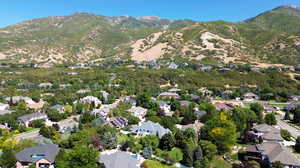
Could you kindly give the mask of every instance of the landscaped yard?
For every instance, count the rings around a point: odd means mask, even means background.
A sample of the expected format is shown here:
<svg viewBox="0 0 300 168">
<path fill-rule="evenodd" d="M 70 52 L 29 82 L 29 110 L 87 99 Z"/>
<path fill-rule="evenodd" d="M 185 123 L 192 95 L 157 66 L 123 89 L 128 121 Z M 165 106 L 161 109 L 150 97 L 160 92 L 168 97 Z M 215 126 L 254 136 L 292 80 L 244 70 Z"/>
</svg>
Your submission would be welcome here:
<svg viewBox="0 0 300 168">
<path fill-rule="evenodd" d="M 142 165 L 141 167 L 146 168 L 176 168 L 175 166 L 171 166 L 163 164 L 157 161 L 150 160 L 146 160 Z"/>
</svg>

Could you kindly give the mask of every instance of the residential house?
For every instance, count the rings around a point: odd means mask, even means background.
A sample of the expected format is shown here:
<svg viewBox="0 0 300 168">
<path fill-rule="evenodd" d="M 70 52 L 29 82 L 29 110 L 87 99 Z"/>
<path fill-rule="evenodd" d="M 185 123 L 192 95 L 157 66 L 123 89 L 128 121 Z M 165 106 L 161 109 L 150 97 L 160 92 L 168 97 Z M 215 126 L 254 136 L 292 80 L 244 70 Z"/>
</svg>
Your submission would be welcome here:
<svg viewBox="0 0 300 168">
<path fill-rule="evenodd" d="M 77 72 L 68 72 L 67 74 L 71 76 L 74 76 L 78 74 Z"/>
<path fill-rule="evenodd" d="M 248 159 L 257 161 L 264 165 L 266 167 L 271 168 L 273 163 L 278 162 L 282 163 L 283 164 L 285 168 L 300 168 L 300 164 L 299 159 L 295 156 L 293 154 L 291 150 L 278 143 L 274 142 L 265 142 L 261 144 L 247 146 L 246 151 L 246 155 Z"/>
<path fill-rule="evenodd" d="M 218 70 L 223 73 L 231 71 L 231 69 L 229 68 L 222 68 Z"/>
<path fill-rule="evenodd" d="M 230 104 L 222 103 L 217 103 L 213 105 L 215 106 L 215 108 L 219 111 L 228 111 L 233 109 L 235 107 Z"/>
<path fill-rule="evenodd" d="M 59 125 L 59 130 L 61 133 L 70 132 L 74 131 L 74 129 L 78 128 L 79 124 L 76 120 L 79 120 L 79 116 L 72 116 L 74 117 L 70 117 L 67 119 L 57 122 L 58 127 Z"/>
<path fill-rule="evenodd" d="M 192 94 L 190 95 L 192 100 L 194 101 L 198 101 L 202 98 L 201 97 L 197 95 Z"/>
<path fill-rule="evenodd" d="M 195 123 L 186 125 L 180 125 L 179 128 L 184 131 L 185 130 L 190 128 L 193 129 L 196 133 L 200 133 L 199 132 L 202 126 L 203 128 L 204 124 L 197 120 L 196 119 Z"/>
<path fill-rule="evenodd" d="M 100 92 L 102 95 L 105 103 L 108 103 L 109 99 L 108 95 L 109 97 L 109 93 L 105 91 L 100 91 Z"/>
<path fill-rule="evenodd" d="M 126 111 L 128 112 L 134 116 L 140 119 L 142 119 L 146 116 L 147 112 L 147 109 L 146 109 L 142 107 L 136 107 L 134 106 L 132 107 L 128 110 Z"/>
<path fill-rule="evenodd" d="M 65 109 L 65 106 L 57 104 L 58 105 L 55 105 L 49 108 L 51 110 L 55 110 L 59 112 L 60 113 L 64 113 Z"/>
<path fill-rule="evenodd" d="M 129 131 L 132 133 L 138 136 L 154 135 L 158 135 L 159 139 L 160 138 L 164 135 L 171 132 L 170 130 L 163 127 L 158 123 L 155 123 L 151 121 L 147 121 L 140 123 L 140 125 L 134 127 Z"/>
<path fill-rule="evenodd" d="M 273 107 L 268 104 L 262 104 L 263 108 L 264 108 L 264 112 L 268 113 L 277 112 L 276 108 Z"/>
<path fill-rule="evenodd" d="M 249 93 L 245 93 L 243 96 L 244 100 L 247 101 L 251 101 L 259 99 L 259 96 L 251 92 L 247 92 Z"/>
<path fill-rule="evenodd" d="M 208 72 L 212 70 L 214 68 L 212 66 L 208 65 L 207 66 L 205 65 L 199 64 L 201 65 L 196 65 L 196 69 L 199 70 L 206 72 Z"/>
<path fill-rule="evenodd" d="M 103 105 L 98 109 L 95 109 L 89 113 L 92 115 L 96 115 L 94 116 L 100 117 L 106 119 L 107 119 L 108 115 L 108 114 L 112 109 L 117 107 L 120 102 L 120 100 L 116 100 L 113 104 Z"/>
<path fill-rule="evenodd" d="M 207 114 L 207 112 L 203 110 L 199 110 L 198 108 L 195 108 L 195 113 L 198 118 L 200 118 L 205 115 Z"/>
<path fill-rule="evenodd" d="M 47 103 L 45 101 L 41 100 L 37 103 L 29 104 L 26 105 L 27 108 L 37 111 L 43 108 L 43 106 Z"/>
<path fill-rule="evenodd" d="M 92 96 L 87 96 L 85 97 L 80 99 L 79 102 L 79 103 L 88 104 L 94 104 L 96 108 L 97 107 L 100 105 L 101 105 L 101 101 L 96 97 Z"/>
<path fill-rule="evenodd" d="M 173 116 L 174 112 L 172 110 L 171 112 L 171 107 L 168 102 L 162 101 L 156 101 L 157 104 L 158 102 L 159 108 L 159 113 L 164 116 Z"/>
<path fill-rule="evenodd" d="M 181 91 L 181 89 L 176 88 L 172 88 L 168 90 L 168 92 L 175 93 L 177 93 Z"/>
<path fill-rule="evenodd" d="M 262 140 L 260 141 L 267 142 L 272 142 L 283 143 L 284 141 L 280 134 L 280 130 L 277 129 L 269 125 L 265 124 L 260 124 L 258 125 L 254 125 L 252 129 L 257 136 Z"/>
<path fill-rule="evenodd" d="M 287 104 L 284 108 L 284 110 L 288 111 L 292 111 L 296 109 L 296 108 L 300 106 L 300 101 L 296 101 L 298 102 L 293 102 L 289 104 Z"/>
<path fill-rule="evenodd" d="M 0 103 L 0 110 L 7 110 L 9 108 L 9 104 L 6 104 Z"/>
<path fill-rule="evenodd" d="M 18 117 L 18 120 L 19 122 L 27 127 L 29 126 L 32 121 L 37 120 L 43 119 L 46 120 L 48 119 L 47 115 L 43 113 L 32 113 L 30 114 L 24 115 L 20 117 Z"/>
<path fill-rule="evenodd" d="M 78 94 L 83 94 L 90 93 L 92 91 L 88 89 L 81 89 L 76 92 Z"/>
<path fill-rule="evenodd" d="M 11 97 L 7 97 L 6 96 L 5 101 L 10 102 L 14 103 L 12 104 L 16 104 L 16 103 L 24 101 L 26 104 L 33 104 L 37 103 L 35 102 L 30 98 L 28 97 L 18 96 L 13 96 Z"/>
<path fill-rule="evenodd" d="M 124 103 L 127 104 L 129 104 L 133 106 L 136 106 L 137 102 L 135 98 L 128 96 L 127 95 L 124 99 Z"/>
<path fill-rule="evenodd" d="M 10 129 L 7 124 L 2 125 L 4 124 L 0 124 L 0 130 L 5 130 L 9 131 Z"/>
<path fill-rule="evenodd" d="M 177 69 L 179 67 L 176 63 L 172 62 L 168 65 L 169 70 L 170 69 Z"/>
<path fill-rule="evenodd" d="M 290 96 L 287 98 L 291 101 L 299 101 L 300 99 L 300 95 L 293 95 L 291 96 Z"/>
<path fill-rule="evenodd" d="M 10 114 L 16 111 L 10 110 L 0 110 L 0 115 L 3 115 Z"/>
<path fill-rule="evenodd" d="M 179 105 L 184 106 L 189 106 L 192 102 L 184 100 L 178 102 L 181 104 Z"/>
<path fill-rule="evenodd" d="M 117 128 L 123 128 L 128 125 L 128 120 L 126 118 L 122 117 L 112 117 L 114 118 L 110 118 L 109 121 L 111 125 Z"/>
<path fill-rule="evenodd" d="M 51 83 L 41 83 L 37 86 L 40 88 L 52 88 L 53 84 Z"/>
<path fill-rule="evenodd" d="M 63 89 L 73 86 L 70 84 L 60 84 L 59 87 Z"/>
<path fill-rule="evenodd" d="M 60 149 L 59 149 L 58 145 L 52 144 L 44 144 L 46 145 L 41 145 L 33 147 L 26 148 L 20 152 L 16 154 L 16 158 L 17 160 L 16 164 L 16 168 L 27 168 L 32 165 L 35 165 L 35 168 L 54 168 L 54 165 L 55 159 L 58 154 Z"/>
<path fill-rule="evenodd" d="M 100 163 L 103 167 L 108 168 L 121 168 L 119 167 L 126 168 L 140 168 L 140 164 L 141 164 L 140 158 L 136 157 L 138 155 L 134 154 L 134 155 L 129 153 L 115 150 L 116 151 L 102 152 L 100 155 Z"/>
<path fill-rule="evenodd" d="M 158 97 L 161 98 L 169 98 L 180 99 L 180 95 L 176 93 L 172 92 L 163 92 L 159 94 Z"/>
</svg>

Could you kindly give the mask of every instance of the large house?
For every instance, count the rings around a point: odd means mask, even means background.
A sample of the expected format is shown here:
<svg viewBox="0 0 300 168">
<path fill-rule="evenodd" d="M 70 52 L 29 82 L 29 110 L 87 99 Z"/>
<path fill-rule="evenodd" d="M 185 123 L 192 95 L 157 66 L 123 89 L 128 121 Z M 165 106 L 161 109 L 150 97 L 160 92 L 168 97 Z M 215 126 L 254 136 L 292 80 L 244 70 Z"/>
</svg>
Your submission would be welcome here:
<svg viewBox="0 0 300 168">
<path fill-rule="evenodd" d="M 162 101 L 156 101 L 157 104 L 158 102 L 159 108 L 159 113 L 164 116 L 171 116 L 175 113 L 172 111 L 171 112 L 171 107 L 168 102 Z"/>
<path fill-rule="evenodd" d="M 138 136 L 155 135 L 156 135 L 160 138 L 164 135 L 171 132 L 170 130 L 163 127 L 160 124 L 152 122 L 153 121 L 147 121 L 143 122 L 139 125 L 134 127 L 130 130 L 131 132 L 132 133 Z"/>
<path fill-rule="evenodd" d="M 99 109 L 95 109 L 89 113 L 92 115 L 96 115 L 95 116 L 104 118 L 105 120 L 108 116 L 108 114 L 112 109 L 117 107 L 120 102 L 120 100 L 116 100 L 114 103 L 106 105 L 102 105 Z"/>
<path fill-rule="evenodd" d="M 23 101 L 27 104 L 34 104 L 37 102 L 34 102 L 31 98 L 27 97 L 19 96 L 14 96 L 10 97 L 6 97 L 5 100 L 8 102 L 13 102 L 11 103 L 15 104 L 19 102 Z"/>
<path fill-rule="evenodd" d="M 40 88 L 52 88 L 53 84 L 51 83 L 41 83 L 37 86 Z"/>
<path fill-rule="evenodd" d="M 47 120 L 48 118 L 46 114 L 42 113 L 33 113 L 25 115 L 24 115 L 20 117 L 18 117 L 18 120 L 19 122 L 27 127 L 28 127 L 31 122 L 35 120 L 40 120 L 42 119 Z"/>
<path fill-rule="evenodd" d="M 300 163 L 298 159 L 298 158 L 293 155 L 291 150 L 287 148 L 276 142 L 263 142 L 265 143 L 255 145 L 251 145 L 246 148 L 246 154 L 248 158 L 248 159 L 255 160 L 261 163 L 266 167 L 272 168 L 272 163 L 279 162 L 283 164 L 285 168 L 300 168 Z"/>
<path fill-rule="evenodd" d="M 51 110 L 55 110 L 61 113 L 63 113 L 65 110 L 65 106 L 57 104 L 58 105 L 55 105 L 49 108 Z"/>
<path fill-rule="evenodd" d="M 176 93 L 172 92 L 163 92 L 159 94 L 158 97 L 161 98 L 169 98 L 180 99 L 180 95 Z"/>
<path fill-rule="evenodd" d="M 35 168 L 54 168 L 54 164 L 55 158 L 57 155 L 59 151 L 59 149 L 58 145 L 50 144 L 46 144 L 48 145 L 41 145 L 33 147 L 27 148 L 16 154 L 16 158 L 17 160 L 16 164 L 16 168 L 27 168 L 32 165 L 35 165 Z"/>
<path fill-rule="evenodd" d="M 243 96 L 244 100 L 247 101 L 251 101 L 259 99 L 259 96 L 251 92 L 247 92 L 249 93 L 245 93 Z"/>
<path fill-rule="evenodd" d="M 0 103 L 0 110 L 7 110 L 9 108 L 9 104 L 4 104 Z"/>
<path fill-rule="evenodd" d="M 134 106 L 132 107 L 128 110 L 127 111 L 134 116 L 140 119 L 142 119 L 146 116 L 147 112 L 147 109 L 146 109 L 142 107 L 136 107 Z"/>
<path fill-rule="evenodd" d="M 101 105 L 102 102 L 96 97 L 92 96 L 87 96 L 85 97 L 80 99 L 79 102 L 79 103 L 88 104 L 94 104 L 95 106 L 96 107 L 100 105 Z"/>
<path fill-rule="evenodd" d="M 257 136 L 264 142 L 272 142 L 283 143 L 284 141 L 285 140 L 281 137 L 280 130 L 277 129 L 273 127 L 266 124 L 261 124 L 253 127 L 252 129 Z"/>
<path fill-rule="evenodd" d="M 121 168 L 119 167 L 126 168 L 140 168 L 140 162 L 139 158 L 136 157 L 134 157 L 138 155 L 133 155 L 129 153 L 125 152 L 118 151 L 115 151 L 111 152 L 106 152 L 108 153 L 102 152 L 100 155 L 100 163 L 103 167 L 108 168 Z"/>
</svg>

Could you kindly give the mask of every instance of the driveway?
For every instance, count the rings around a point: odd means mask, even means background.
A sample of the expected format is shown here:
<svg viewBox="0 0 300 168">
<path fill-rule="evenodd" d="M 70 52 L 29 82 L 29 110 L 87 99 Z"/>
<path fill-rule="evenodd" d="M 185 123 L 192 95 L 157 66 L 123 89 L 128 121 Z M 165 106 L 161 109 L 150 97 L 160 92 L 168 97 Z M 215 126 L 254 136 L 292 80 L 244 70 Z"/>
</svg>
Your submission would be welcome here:
<svg viewBox="0 0 300 168">
<path fill-rule="evenodd" d="M 282 120 L 282 116 L 277 115 L 276 117 L 277 121 L 277 125 L 280 129 L 284 129 L 289 131 L 294 138 L 298 138 L 296 137 L 300 136 L 300 130 L 293 127 L 289 125 L 289 124 Z"/>
<path fill-rule="evenodd" d="M 31 139 L 35 138 L 39 136 L 39 129 L 37 129 L 30 132 L 27 132 L 16 135 L 15 138 L 22 139 Z"/>
</svg>

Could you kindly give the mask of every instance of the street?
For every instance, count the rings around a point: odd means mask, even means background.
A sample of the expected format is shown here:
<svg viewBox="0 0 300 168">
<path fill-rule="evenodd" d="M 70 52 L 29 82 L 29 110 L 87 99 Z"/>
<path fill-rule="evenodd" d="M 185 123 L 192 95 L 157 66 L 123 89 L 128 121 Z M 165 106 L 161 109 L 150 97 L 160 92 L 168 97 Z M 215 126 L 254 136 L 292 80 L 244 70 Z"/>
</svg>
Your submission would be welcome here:
<svg viewBox="0 0 300 168">
<path fill-rule="evenodd" d="M 34 130 L 30 132 L 27 132 L 16 135 L 15 138 L 24 139 L 32 139 L 39 136 L 39 129 L 35 130 Z"/>
<path fill-rule="evenodd" d="M 296 137 L 300 136 L 300 130 L 293 127 L 288 124 L 282 120 L 280 120 L 284 117 L 277 115 L 276 117 L 277 121 L 277 125 L 280 129 L 284 129 L 289 131 L 294 138 L 298 138 Z"/>
</svg>

